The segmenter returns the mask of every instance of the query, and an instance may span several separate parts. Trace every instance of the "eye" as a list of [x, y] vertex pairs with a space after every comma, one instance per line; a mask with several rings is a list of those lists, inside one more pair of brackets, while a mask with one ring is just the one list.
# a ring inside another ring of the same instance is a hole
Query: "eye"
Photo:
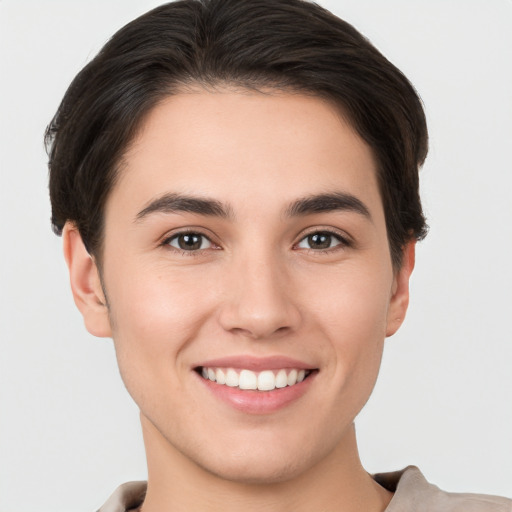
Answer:
[[297, 245], [297, 247], [302, 249], [323, 250], [331, 249], [337, 246], [342, 245], [347, 245], [347, 242], [340, 236], [330, 232], [324, 231], [318, 231], [310, 234], [302, 239]]
[[205, 236], [199, 233], [191, 232], [177, 234], [171, 237], [164, 242], [174, 248], [184, 251], [195, 251], [212, 248], [213, 246], [212, 242]]

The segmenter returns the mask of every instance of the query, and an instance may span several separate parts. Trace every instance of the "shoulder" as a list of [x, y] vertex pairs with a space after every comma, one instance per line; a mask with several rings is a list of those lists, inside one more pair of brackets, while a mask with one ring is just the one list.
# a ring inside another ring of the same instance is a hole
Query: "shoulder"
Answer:
[[[505, 498], [494, 496], [466, 493], [450, 493], [441, 490], [436, 486], [428, 482], [417, 467], [410, 466], [401, 471], [373, 475], [374, 479], [385, 488], [395, 493], [388, 507], [385, 512], [512, 512], [512, 500]], [[120, 486], [97, 512], [125, 512], [136, 509], [141, 505], [144, 498], [147, 486], [146, 482], [130, 482]]]
[[392, 473], [385, 473], [374, 475], [374, 479], [384, 487], [395, 493], [388, 507], [385, 512], [512, 512], [512, 500], [505, 498], [494, 496], [466, 493], [451, 493], [440, 490], [437, 486], [429, 484], [418, 468], [414, 466], [409, 466], [405, 470]]
[[127, 512], [138, 509], [142, 503], [144, 499], [147, 487], [147, 482], [143, 481], [132, 481], [119, 486], [100, 509], [96, 512]]

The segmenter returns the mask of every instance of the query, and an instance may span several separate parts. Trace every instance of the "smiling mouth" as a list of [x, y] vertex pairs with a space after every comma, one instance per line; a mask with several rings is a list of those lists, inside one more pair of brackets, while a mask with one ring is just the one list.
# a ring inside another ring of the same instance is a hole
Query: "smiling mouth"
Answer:
[[257, 372], [246, 369], [199, 367], [195, 370], [205, 379], [216, 383], [216, 384], [244, 390], [270, 391], [294, 386], [302, 382], [310, 376], [315, 370], [297, 369], [292, 368], [272, 370], [265, 370]]

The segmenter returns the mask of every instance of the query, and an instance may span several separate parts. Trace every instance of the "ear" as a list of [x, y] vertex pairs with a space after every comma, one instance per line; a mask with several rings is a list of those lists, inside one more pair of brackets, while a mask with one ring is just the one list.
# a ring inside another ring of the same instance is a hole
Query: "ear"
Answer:
[[386, 335], [388, 337], [395, 334], [404, 321], [409, 302], [409, 280], [415, 264], [415, 247], [416, 241], [414, 240], [407, 243], [403, 250], [403, 260], [400, 269], [396, 270], [393, 282], [392, 293], [388, 313]]
[[75, 303], [83, 317], [86, 328], [92, 335], [100, 337], [111, 337], [111, 331], [109, 313], [105, 296], [103, 292], [98, 269], [93, 257], [87, 251], [76, 226], [68, 222], [65, 226], [62, 234], [64, 255], [69, 270], [70, 282]]

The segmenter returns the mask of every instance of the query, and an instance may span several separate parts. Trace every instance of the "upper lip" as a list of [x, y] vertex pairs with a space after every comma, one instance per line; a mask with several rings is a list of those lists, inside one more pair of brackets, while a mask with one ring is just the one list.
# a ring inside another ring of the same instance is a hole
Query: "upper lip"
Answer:
[[310, 370], [315, 369], [314, 365], [292, 358], [285, 356], [278, 355], [266, 357], [258, 357], [243, 355], [235, 355], [214, 359], [210, 359], [195, 365], [195, 368], [201, 367], [214, 368], [233, 368], [246, 369], [256, 371], [271, 370], [275, 370], [288, 368]]

